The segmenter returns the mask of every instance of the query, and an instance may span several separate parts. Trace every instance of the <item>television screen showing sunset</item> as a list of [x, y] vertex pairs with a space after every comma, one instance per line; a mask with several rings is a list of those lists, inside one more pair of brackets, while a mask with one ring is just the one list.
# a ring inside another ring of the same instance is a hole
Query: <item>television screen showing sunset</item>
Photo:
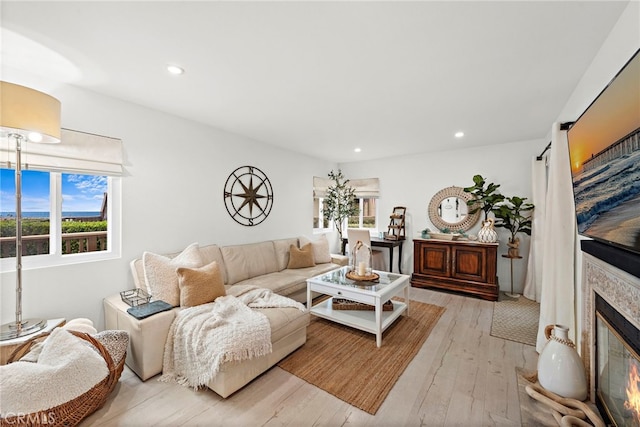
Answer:
[[580, 234], [621, 246], [640, 253], [640, 56], [637, 52], [631, 60], [575, 123], [568, 132], [568, 139], [578, 230]]

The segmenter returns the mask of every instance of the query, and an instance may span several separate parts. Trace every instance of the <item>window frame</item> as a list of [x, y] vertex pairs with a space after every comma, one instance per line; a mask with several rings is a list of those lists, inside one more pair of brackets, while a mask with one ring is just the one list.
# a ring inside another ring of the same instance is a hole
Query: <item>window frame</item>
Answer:
[[[58, 171], [42, 170], [50, 174], [50, 211], [50, 218], [49, 240], [50, 250], [49, 254], [22, 256], [22, 270], [42, 268], [116, 259], [121, 257], [122, 216], [121, 211], [122, 177], [105, 174], [93, 173], [92, 175], [107, 176], [107, 238], [108, 244], [106, 250], [69, 254], [62, 254], [61, 244], [62, 240], [62, 211], [62, 173], [78, 173], [90, 175], [89, 173], [62, 170]], [[4, 272], [16, 272], [16, 257], [0, 258], [0, 269]]]
[[[377, 202], [378, 198], [376, 197], [355, 197], [358, 201], [358, 209], [359, 207], [358, 216], [358, 227], [356, 228], [361, 228], [369, 230], [370, 232], [379, 233], [379, 214], [378, 216], [379, 210], [379, 203]], [[364, 226], [364, 199], [369, 200], [371, 199], [376, 200], [375, 205], [375, 213], [374, 218], [375, 222], [375, 226], [370, 228]], [[347, 217], [347, 225], [349, 219]]]
[[[316, 212], [314, 212], [314, 220], [316, 213], [318, 214], [319, 222], [320, 224], [324, 224], [325, 220], [324, 219], [324, 197], [314, 197], [314, 206], [315, 204], [315, 200], [318, 200], [318, 212]], [[313, 227], [313, 234], [318, 234], [330, 232], [333, 230], [334, 224], [333, 226], [334, 221], [329, 221], [326, 228], [324, 227]], [[315, 211], [315, 205], [313, 210]]]

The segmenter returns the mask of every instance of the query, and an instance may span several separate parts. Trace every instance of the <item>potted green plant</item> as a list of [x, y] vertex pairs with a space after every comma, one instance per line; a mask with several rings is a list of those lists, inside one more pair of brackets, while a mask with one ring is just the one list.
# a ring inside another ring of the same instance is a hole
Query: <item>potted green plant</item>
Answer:
[[333, 170], [327, 176], [335, 183], [327, 188], [327, 194], [324, 200], [323, 218], [328, 221], [333, 221], [339, 236], [340, 241], [342, 241], [342, 231], [344, 222], [347, 218], [358, 214], [359, 210], [358, 206], [355, 202], [355, 189], [348, 185], [349, 180], [345, 178], [340, 169], [335, 174]]
[[492, 211], [496, 219], [496, 227], [506, 228], [511, 233], [508, 244], [508, 253], [502, 256], [510, 259], [511, 265], [511, 292], [505, 294], [512, 298], [517, 298], [521, 295], [513, 292], [513, 284], [514, 280], [513, 273], [513, 260], [522, 258], [519, 253], [519, 247], [520, 241], [516, 234], [520, 233], [524, 233], [531, 236], [532, 224], [531, 214], [534, 208], [533, 204], [526, 202], [527, 198], [523, 197], [514, 196], [508, 197], [501, 203], [495, 206]]
[[508, 257], [513, 258], [519, 258], [519, 239], [517, 236], [518, 233], [523, 233], [530, 236], [532, 228], [532, 212], [534, 208], [533, 204], [526, 202], [527, 198], [523, 197], [514, 196], [505, 198], [503, 202], [495, 206], [492, 211], [496, 219], [495, 226], [507, 229], [511, 234], [509, 238], [509, 244]]
[[480, 175], [473, 176], [474, 185], [469, 187], [463, 188], [464, 191], [470, 193], [476, 197], [474, 199], [467, 201], [471, 215], [481, 209], [484, 213], [484, 219], [481, 230], [478, 233], [478, 240], [481, 242], [492, 243], [497, 241], [497, 233], [494, 228], [494, 220], [488, 216], [493, 210], [496, 205], [504, 200], [504, 196], [498, 192], [499, 184], [487, 183], [484, 177]]
[[472, 209], [468, 212], [472, 214], [481, 209], [484, 213], [484, 220], [488, 220], [488, 215], [496, 205], [504, 200], [504, 196], [497, 191], [500, 186], [499, 184], [489, 183], [486, 182], [485, 178], [480, 175], [476, 175], [473, 177], [474, 185], [469, 187], [463, 188], [464, 191], [470, 193], [475, 196], [475, 200], [471, 200], [467, 201], [467, 205]]

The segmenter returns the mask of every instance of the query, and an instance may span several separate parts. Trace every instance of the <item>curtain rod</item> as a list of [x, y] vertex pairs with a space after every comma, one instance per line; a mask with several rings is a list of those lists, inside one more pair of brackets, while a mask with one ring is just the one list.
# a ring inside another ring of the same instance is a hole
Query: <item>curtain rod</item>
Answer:
[[[565, 122], [560, 124], [560, 130], [561, 130], [565, 131], [570, 129], [571, 127], [575, 122]], [[538, 161], [542, 160], [543, 156], [551, 147], [551, 142], [548, 143], [548, 144], [542, 152], [537, 157]]]
[[551, 142], [548, 143], [548, 144], [542, 152], [537, 156], [537, 160], [539, 161], [543, 159], [543, 155], [551, 148]]

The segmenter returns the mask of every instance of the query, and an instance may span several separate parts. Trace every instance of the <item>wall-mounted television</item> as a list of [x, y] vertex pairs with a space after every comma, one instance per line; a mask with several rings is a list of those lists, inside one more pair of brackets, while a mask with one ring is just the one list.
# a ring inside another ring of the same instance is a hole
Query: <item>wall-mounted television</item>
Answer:
[[638, 50], [567, 132], [578, 230], [581, 235], [640, 254], [640, 50]]

